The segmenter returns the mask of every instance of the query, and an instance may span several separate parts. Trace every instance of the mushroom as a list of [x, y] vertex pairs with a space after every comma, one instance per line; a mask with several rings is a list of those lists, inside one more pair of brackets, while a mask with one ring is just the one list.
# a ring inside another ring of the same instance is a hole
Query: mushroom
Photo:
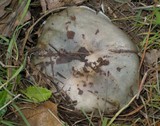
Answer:
[[130, 101], [133, 95], [137, 93], [138, 85], [138, 72], [139, 60], [137, 54], [137, 50], [135, 46], [125, 33], [115, 26], [111, 22], [107, 16], [100, 12], [98, 13], [87, 7], [82, 6], [78, 7], [69, 7], [60, 12], [55, 13], [48, 18], [44, 26], [40, 37], [38, 41], [37, 47], [41, 49], [39, 56], [35, 56], [33, 62], [39, 70], [40, 70], [45, 74], [53, 78], [58, 84], [58, 88], [64, 91], [73, 101], [77, 101], [75, 108], [78, 110], [83, 110], [86, 112], [90, 112], [94, 110], [99, 110], [108, 114], [113, 113], [117, 111]]

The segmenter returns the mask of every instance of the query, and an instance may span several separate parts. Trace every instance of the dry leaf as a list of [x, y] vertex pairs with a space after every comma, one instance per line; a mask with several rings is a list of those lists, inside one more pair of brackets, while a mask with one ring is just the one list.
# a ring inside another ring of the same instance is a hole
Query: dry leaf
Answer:
[[160, 122], [158, 122], [157, 121], [156, 126], [160, 126]]
[[153, 50], [148, 50], [150, 51], [146, 52], [145, 57], [145, 63], [149, 64], [147, 65], [152, 65], [152, 64], [157, 62], [158, 58], [160, 58], [160, 50], [155, 49], [151, 49]]
[[55, 104], [50, 101], [48, 101], [44, 102], [45, 103], [39, 105], [35, 104], [22, 104], [18, 106], [20, 107], [22, 112], [27, 119], [31, 126], [62, 126], [62, 124], [59, 119], [57, 115], [57, 105]]
[[80, 4], [84, 2], [86, 0], [62, 0], [64, 1], [60, 0], [40, 0], [40, 1], [42, 8], [43, 12], [46, 12], [44, 11], [49, 10], [60, 7], [70, 4]]

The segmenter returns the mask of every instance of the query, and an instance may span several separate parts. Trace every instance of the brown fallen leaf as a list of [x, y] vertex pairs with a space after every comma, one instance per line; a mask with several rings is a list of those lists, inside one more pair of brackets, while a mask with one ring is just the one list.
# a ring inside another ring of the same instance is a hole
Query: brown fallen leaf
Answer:
[[22, 104], [18, 105], [20, 108], [22, 112], [30, 124], [32, 126], [62, 126], [62, 121], [61, 123], [57, 115], [57, 105], [51, 102], [52, 101], [47, 101], [45, 102], [44, 103], [39, 105], [35, 104], [27, 103], [29, 104]]
[[148, 50], [150, 51], [146, 52], [145, 57], [145, 63], [148, 63], [146, 64], [151, 65], [157, 62], [158, 58], [160, 58], [160, 50], [155, 49], [151, 49], [153, 50]]
[[43, 12], [46, 12], [44, 11], [49, 10], [64, 6], [70, 4], [80, 4], [84, 2], [85, 1], [87, 0], [62, 0], [64, 1], [60, 0], [40, 0], [40, 1], [42, 8]]
[[156, 126], [160, 126], [160, 122], [158, 122], [157, 121]]

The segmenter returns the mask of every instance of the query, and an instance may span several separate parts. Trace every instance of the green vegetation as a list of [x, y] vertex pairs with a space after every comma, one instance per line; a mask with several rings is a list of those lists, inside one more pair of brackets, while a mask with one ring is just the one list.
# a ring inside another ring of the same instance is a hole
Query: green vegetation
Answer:
[[[19, 99], [21, 95], [18, 90], [15, 90], [15, 87], [20, 84], [21, 79], [21, 75], [20, 73], [25, 69], [26, 63], [26, 54], [22, 62], [18, 65], [14, 65], [14, 62], [20, 61], [19, 58], [19, 51], [17, 47], [17, 39], [21, 30], [25, 25], [24, 23], [23, 25], [21, 25], [17, 26], [10, 39], [0, 35], [0, 45], [1, 43], [3, 47], [7, 46], [7, 49], [4, 48], [4, 52], [6, 52], [6, 56], [5, 58], [0, 60], [0, 125], [16, 126], [17, 124], [13, 122], [9, 121], [7, 121], [4, 117], [6, 113], [8, 110], [8, 108], [15, 107], [14, 102], [18, 99]], [[22, 24], [24, 17], [25, 16], [30, 4], [30, 0], [28, 0], [27, 4], [25, 7], [20, 19], [19, 20], [20, 24]], [[21, 4], [21, 3], [22, 2], [18, 3]]]
[[[23, 57], [19, 56], [21, 55], [18, 49], [17, 42], [21, 29], [27, 25], [27, 23], [23, 24], [23, 20], [30, 6], [30, 0], [28, 0], [20, 19], [21, 25], [17, 26], [15, 30], [12, 34], [12, 38], [3, 37], [5, 36], [0, 35], [0, 44], [6, 47], [6, 51], [4, 47], [4, 52], [6, 52], [6, 57], [0, 60], [0, 125], [13, 126], [19, 125], [18, 124], [9, 120], [6, 116], [13, 108], [18, 112], [24, 121], [27, 126], [29, 126], [28, 122], [16, 104], [17, 101], [25, 101], [38, 103], [46, 100], [51, 97], [52, 92], [46, 88], [39, 87], [34, 85], [30, 86], [23, 90], [16, 88], [21, 85], [22, 76], [22, 72], [26, 71], [27, 57], [27, 53], [23, 51]], [[131, 102], [126, 105], [123, 109], [119, 110], [116, 114], [111, 117], [107, 117], [103, 116], [101, 118], [101, 122], [102, 126], [128, 126], [133, 124], [146, 125], [155, 125], [160, 119], [160, 78], [158, 74], [160, 71], [160, 65], [159, 61], [154, 65], [146, 65], [141, 63], [141, 68], [142, 66], [149, 71], [146, 75], [145, 81], [139, 83], [142, 83], [143, 90], [140, 93], [139, 100], [135, 100], [133, 107], [131, 107], [131, 110], [125, 111], [126, 108], [132, 104]], [[140, 50], [141, 56], [140, 58], [143, 62], [146, 51], [154, 49], [160, 50], [160, 9], [155, 6], [150, 7], [146, 6], [146, 7], [134, 9], [136, 10], [136, 15], [128, 17], [122, 19], [114, 20], [115, 21], [124, 21], [128, 20], [133, 23], [133, 27], [139, 31], [141, 28], [143, 32], [137, 32], [137, 37], [143, 38], [141, 42], [137, 44]], [[94, 126], [94, 122], [83, 110], [82, 112], [90, 126]], [[123, 113], [123, 115], [130, 114], [126, 116], [121, 116], [125, 118], [117, 123], [118, 116]], [[128, 121], [124, 121], [129, 115], [132, 120]], [[142, 71], [142, 78], [144, 78], [146, 71]], [[132, 100], [136, 99], [135, 96]], [[160, 2], [156, 3], [160, 5]], [[19, 1], [20, 4], [22, 0]], [[123, 123], [127, 122], [127, 124]]]
[[29, 87], [24, 91], [21, 92], [24, 94], [30, 99], [34, 102], [37, 103], [42, 102], [47, 100], [51, 97], [52, 93], [51, 91], [45, 88], [40, 87], [36, 86], [31, 86]]

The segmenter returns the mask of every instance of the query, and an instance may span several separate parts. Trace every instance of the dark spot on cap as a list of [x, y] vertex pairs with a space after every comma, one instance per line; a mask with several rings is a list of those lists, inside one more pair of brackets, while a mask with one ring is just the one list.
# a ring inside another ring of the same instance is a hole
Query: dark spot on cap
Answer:
[[67, 38], [69, 39], [73, 39], [75, 35], [75, 32], [73, 31], [67, 31]]
[[84, 76], [84, 74], [77, 70], [76, 71], [74, 67], [72, 67], [73, 75], [73, 76], [77, 77]]
[[103, 75], [106, 76], [106, 72], [103, 72]]
[[57, 75], [62, 78], [65, 79], [67, 78], [61, 74], [62, 73], [57, 72]]
[[83, 85], [83, 87], [86, 87], [87, 86], [85, 82]]
[[103, 60], [100, 56], [97, 61], [98, 62], [102, 62]]
[[97, 63], [95, 62], [92, 63], [96, 66]]
[[90, 53], [93, 53], [92, 49], [91, 51], [90, 49]]
[[83, 54], [85, 54], [89, 55], [89, 51], [84, 47], [80, 47], [78, 51], [79, 52]]
[[70, 16], [70, 19], [73, 21], [77, 20], [76, 19], [76, 17], [74, 16]]
[[109, 60], [103, 60], [103, 58], [99, 57], [97, 61], [97, 63], [98, 61], [100, 66], [106, 65], [109, 65]]
[[112, 88], [115, 90], [118, 88], [116, 87]]
[[78, 53], [79, 53], [79, 57], [80, 57], [82, 62], [84, 62], [85, 58], [85, 57], [89, 55], [89, 51], [84, 47], [80, 47], [82, 48], [79, 48]]
[[89, 90], [86, 90], [89, 92], [93, 94], [93, 91]]
[[76, 68], [72, 67], [72, 71], [75, 71], [75, 69]]
[[85, 73], [89, 73], [89, 72], [85, 66], [84, 65], [83, 70]]
[[77, 71], [76, 74], [80, 76], [84, 76], [84, 74], [79, 71]]
[[87, 86], [86, 81], [82, 81], [83, 83], [83, 87], [86, 87]]
[[71, 86], [68, 90], [69, 92], [71, 90]]
[[83, 34], [82, 33], [82, 38], [85, 39], [85, 35]]
[[117, 66], [117, 71], [120, 72], [122, 68], [118, 67]]
[[52, 21], [51, 25], [55, 25], [54, 24]]
[[82, 91], [79, 87], [78, 90], [78, 94], [81, 95], [83, 94], [83, 89]]
[[97, 29], [95, 33], [96, 36], [99, 32], [99, 29]]
[[102, 60], [104, 61], [100, 64], [103, 65], [109, 65], [109, 61], [107, 60]]
[[98, 91], [94, 91], [94, 93], [98, 94]]
[[56, 59], [56, 64], [62, 64], [67, 63], [72, 61], [72, 59], [66, 56], [60, 56], [60, 57]]
[[112, 56], [105, 55], [104, 57], [103, 55], [103, 58], [107, 58]]
[[66, 29], [68, 32], [68, 26], [67, 24]]
[[104, 100], [106, 99], [102, 98], [103, 101], [106, 101]]
[[93, 82], [89, 82], [89, 85], [92, 87], [93, 86]]
[[108, 78], [110, 75], [110, 71], [108, 71], [107, 74]]

